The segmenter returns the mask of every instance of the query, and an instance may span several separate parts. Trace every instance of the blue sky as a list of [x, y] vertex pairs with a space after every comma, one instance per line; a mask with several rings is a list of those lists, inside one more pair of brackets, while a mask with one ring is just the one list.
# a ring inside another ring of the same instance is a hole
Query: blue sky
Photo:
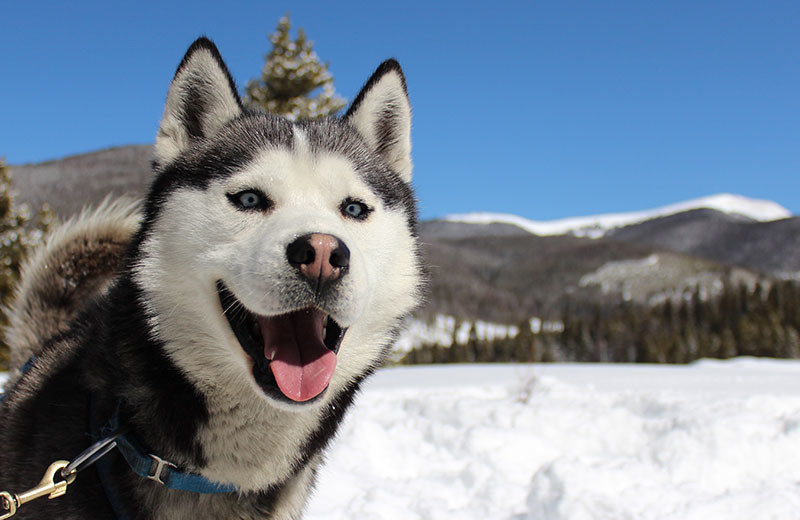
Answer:
[[473, 211], [507, 212], [538, 220], [648, 208], [723, 191], [776, 201], [798, 214], [800, 206], [800, 2], [641, 2], [310, 2], [28, 2], [0, 2], [0, 152], [10, 164], [39, 161], [116, 145], [152, 142], [171, 76], [189, 44], [202, 33], [215, 40], [240, 86], [258, 74], [269, 46], [266, 37], [283, 13], [290, 11], [294, 27], [303, 26], [322, 59], [329, 62], [339, 94], [351, 100], [375, 67], [386, 57], [396, 57], [405, 69], [412, 101], [415, 178], [423, 217]]

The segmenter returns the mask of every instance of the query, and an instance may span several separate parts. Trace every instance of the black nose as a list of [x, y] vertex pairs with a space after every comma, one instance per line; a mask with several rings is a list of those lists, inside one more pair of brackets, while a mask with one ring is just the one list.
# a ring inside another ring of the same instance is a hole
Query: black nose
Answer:
[[312, 233], [297, 238], [287, 246], [286, 255], [290, 264], [297, 269], [303, 276], [316, 283], [321, 283], [334, 280], [341, 276], [346, 270], [349, 265], [350, 253], [349, 248], [340, 240], [336, 237], [328, 234]]

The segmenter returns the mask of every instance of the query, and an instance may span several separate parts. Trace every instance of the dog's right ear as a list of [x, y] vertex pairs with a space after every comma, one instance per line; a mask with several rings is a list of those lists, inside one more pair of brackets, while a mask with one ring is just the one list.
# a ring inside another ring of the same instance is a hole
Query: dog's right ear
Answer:
[[411, 111], [404, 74], [397, 61], [390, 59], [381, 64], [359, 93], [344, 117], [346, 121], [350, 122], [361, 135], [369, 146], [385, 159], [391, 168], [407, 183], [411, 182], [412, 171], [411, 150]]
[[213, 135], [227, 123], [242, 114], [242, 104], [236, 90], [235, 84], [214, 43], [202, 36], [191, 45], [179, 66], [169, 89], [164, 111], [155, 142], [155, 163], [157, 167], [165, 165], [173, 160], [194, 142]]

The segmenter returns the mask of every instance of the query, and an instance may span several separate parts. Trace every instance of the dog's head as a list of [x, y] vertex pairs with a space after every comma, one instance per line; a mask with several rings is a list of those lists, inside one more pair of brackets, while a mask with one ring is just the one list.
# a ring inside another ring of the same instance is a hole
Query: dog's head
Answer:
[[293, 122], [282, 117], [244, 109], [229, 73], [213, 43], [203, 38], [192, 44], [172, 80], [155, 145], [156, 178], [148, 196], [133, 269], [153, 330], [174, 360], [203, 391], [245, 383], [259, 398], [295, 407], [300, 403], [317, 402], [361, 377], [379, 362], [402, 321], [419, 302], [420, 278], [415, 202], [411, 190], [410, 109], [403, 72], [393, 59], [382, 64], [366, 84], [343, 118]]

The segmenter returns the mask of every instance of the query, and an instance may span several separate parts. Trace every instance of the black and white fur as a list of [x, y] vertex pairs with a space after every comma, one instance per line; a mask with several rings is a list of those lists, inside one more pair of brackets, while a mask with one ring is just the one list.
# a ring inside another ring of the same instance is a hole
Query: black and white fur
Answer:
[[[120, 402], [121, 418], [152, 451], [183, 469], [238, 488], [239, 493], [210, 495], [170, 490], [133, 474], [118, 454], [111, 454], [112, 478], [106, 485], [134, 519], [247, 518], [300, 519], [326, 447], [362, 381], [380, 364], [407, 315], [419, 304], [422, 279], [411, 178], [410, 111], [404, 76], [396, 61], [382, 63], [343, 117], [293, 123], [279, 116], [244, 110], [229, 73], [213, 43], [202, 37], [191, 46], [172, 80], [155, 145], [155, 177], [141, 212], [114, 205], [69, 223], [25, 268], [21, 290], [12, 308], [12, 348], [37, 355], [36, 363], [10, 386], [0, 412], [0, 489], [20, 492], [36, 483], [50, 461], [72, 458], [90, 444], [89, 423], [106, 421]], [[274, 316], [312, 305], [320, 307], [346, 331], [338, 351], [338, 363], [326, 391], [308, 403], [295, 403], [268, 393], [253, 378], [253, 364], [223, 313], [217, 286], [222, 281], [242, 306], [255, 315]], [[310, 290], [286, 259], [287, 243], [307, 233], [331, 234], [347, 244], [351, 255], [347, 271], [324, 296]], [[103, 519], [114, 517], [96, 471], [84, 470], [62, 499], [33, 501], [19, 509], [18, 518]], [[41, 273], [62, 260], [103, 250], [105, 225], [130, 240], [123, 257], [111, 255], [90, 296], [67, 308], [60, 297], [74, 288], [69, 272], [54, 282], [43, 280]], [[254, 189], [269, 199], [261, 211], [244, 211], [231, 202], [231, 194]], [[88, 234], [69, 232], [80, 225], [99, 235], [97, 250], [72, 250]], [[342, 211], [345, 201], [356, 201], [369, 211], [367, 218], [355, 219]], [[138, 229], [133, 233], [130, 219], [138, 219]]]

